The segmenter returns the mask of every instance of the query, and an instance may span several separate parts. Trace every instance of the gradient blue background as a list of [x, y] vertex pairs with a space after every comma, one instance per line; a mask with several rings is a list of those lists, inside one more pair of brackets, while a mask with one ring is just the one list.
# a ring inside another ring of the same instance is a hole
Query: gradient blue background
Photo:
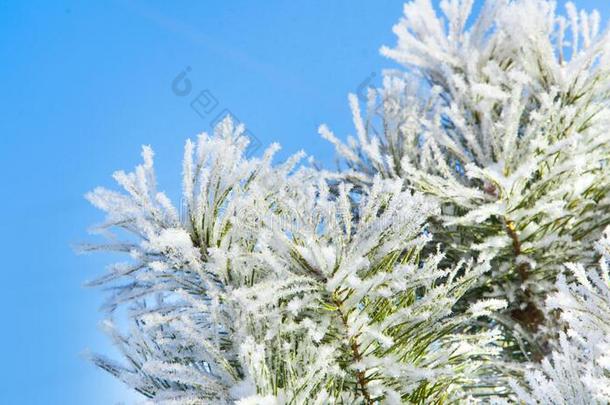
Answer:
[[[374, 73], [377, 81], [382, 68], [395, 66], [377, 54], [381, 44], [395, 44], [391, 29], [402, 13], [401, 1], [358, 0], [310, 1], [183, 1], [179, 2], [145, 1], [0, 1], [0, 213], [0, 249], [2, 253], [0, 287], [0, 404], [104, 404], [136, 402], [137, 397], [127, 392], [123, 386], [82, 359], [84, 349], [112, 353], [107, 340], [99, 331], [101, 293], [81, 287], [84, 282], [102, 273], [109, 259], [101, 255], [75, 256], [70, 245], [90, 239], [85, 229], [103, 217], [84, 201], [83, 194], [97, 185], [114, 186], [109, 176], [115, 169], [130, 169], [139, 162], [140, 144], [150, 144], [154, 148], [160, 187], [176, 200], [179, 195], [180, 164], [184, 140], [208, 129], [211, 117], [202, 120], [188, 104], [201, 90], [208, 89], [220, 103], [216, 111], [226, 108], [244, 122], [265, 147], [276, 140], [284, 146], [281, 158], [302, 148], [327, 166], [333, 166], [334, 150], [316, 134], [319, 123], [327, 123], [341, 137], [353, 132], [346, 96]], [[171, 90], [172, 80], [189, 65], [192, 94], [178, 98]], [[610, 3], [606, 0], [582, 0], [577, 5], [588, 8], [597, 7], [605, 18], [610, 15]]]

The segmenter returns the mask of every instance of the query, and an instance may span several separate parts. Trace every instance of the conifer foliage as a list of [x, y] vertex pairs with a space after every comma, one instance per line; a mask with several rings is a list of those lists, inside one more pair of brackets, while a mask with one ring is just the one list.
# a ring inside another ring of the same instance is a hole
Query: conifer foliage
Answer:
[[108, 321], [108, 329], [128, 361], [125, 366], [98, 356], [93, 361], [154, 401], [269, 403], [373, 403], [381, 397], [398, 404], [403, 398], [416, 401], [465, 395], [458, 387], [476, 381], [494, 353], [494, 332], [465, 333], [470, 320], [504, 303], [495, 301], [478, 302], [467, 315], [453, 316], [451, 309], [487, 266], [460, 262], [454, 268], [440, 269], [441, 252], [422, 259], [421, 250], [431, 237], [425, 230], [425, 218], [439, 211], [435, 200], [403, 189], [400, 181], [376, 178], [365, 196], [353, 208], [348, 185], [340, 183], [338, 195], [333, 197], [323, 176], [308, 169], [295, 169], [299, 155], [278, 167], [271, 167], [272, 147], [262, 160], [248, 160], [243, 157], [247, 141], [228, 119], [220, 124], [214, 136], [201, 135], [196, 147], [188, 140], [185, 150], [183, 189], [188, 218], [182, 223], [164, 194], [156, 192], [151, 149], [143, 148], [144, 164], [128, 175], [120, 171], [114, 176], [127, 193], [122, 194], [98, 188], [87, 198], [109, 214], [104, 228], [115, 227], [134, 235], [134, 241], [90, 247], [129, 253], [133, 261], [111, 267], [110, 273], [92, 284], [113, 284], [115, 292], [106, 304], [109, 312], [128, 304], [132, 329], [124, 336]]
[[559, 276], [555, 291], [547, 299], [546, 306], [549, 311], [558, 311], [562, 320], [567, 326], [566, 331], [561, 330], [553, 353], [539, 364], [532, 365], [525, 374], [525, 386], [518, 386], [513, 380], [512, 385], [520, 400], [528, 403], [569, 404], [607, 404], [610, 397], [610, 277], [609, 269], [610, 261], [610, 229], [607, 229], [603, 237], [596, 245], [596, 249], [601, 256], [598, 269], [587, 269], [581, 264], [569, 263], [565, 264], [574, 282], [567, 282], [564, 275]]
[[354, 94], [349, 97], [357, 136], [343, 143], [323, 124], [319, 133], [335, 145], [344, 166], [334, 173], [309, 167], [301, 152], [278, 165], [272, 162], [278, 145], [273, 145], [259, 158], [245, 158], [248, 140], [242, 127], [225, 118], [211, 134], [186, 143], [183, 167], [183, 204], [179, 211], [156, 186], [152, 149], [143, 147], [143, 162], [132, 173], [118, 172], [114, 175], [123, 192], [97, 188], [86, 197], [106, 214], [106, 221], [96, 229], [108, 237], [109, 243], [85, 245], [83, 249], [125, 253], [127, 261], [111, 265], [105, 275], [89, 284], [108, 288], [105, 328], [124, 356], [120, 361], [93, 354], [92, 361], [156, 404], [328, 404], [471, 403], [585, 404], [610, 402], [610, 168], [610, 33], [602, 31], [599, 14], [579, 11], [569, 2], [564, 16], [547, 0], [490, 0], [473, 16], [473, 0], [441, 0], [439, 15], [430, 0], [415, 0], [404, 5], [404, 16], [394, 28], [399, 43], [381, 52], [403, 67], [385, 72], [382, 88], [372, 89], [364, 106]]
[[573, 3], [566, 4], [567, 17], [555, 13], [555, 3], [541, 0], [487, 1], [478, 16], [470, 16], [473, 1], [440, 1], [443, 17], [437, 16], [429, 0], [417, 0], [404, 6], [405, 16], [394, 29], [399, 41], [395, 48], [382, 48], [383, 53], [406, 67], [406, 71], [387, 73], [382, 89], [371, 90], [365, 119], [354, 95], [350, 97], [358, 137], [343, 145], [324, 125], [319, 132], [335, 144], [348, 166], [344, 177], [355, 185], [368, 184], [374, 175], [402, 179], [407, 187], [436, 196], [443, 206], [442, 214], [436, 218], [433, 234], [454, 261], [470, 255], [491, 260], [491, 271], [474, 294], [507, 299], [510, 306], [493, 318], [504, 326], [523, 354], [540, 358], [548, 349], [545, 337], [539, 335], [550, 321], [543, 315], [543, 300], [566, 262], [579, 262], [588, 267], [596, 262], [590, 248], [608, 223], [610, 177], [606, 166], [609, 153], [610, 35], [601, 32], [599, 13], [577, 12]]

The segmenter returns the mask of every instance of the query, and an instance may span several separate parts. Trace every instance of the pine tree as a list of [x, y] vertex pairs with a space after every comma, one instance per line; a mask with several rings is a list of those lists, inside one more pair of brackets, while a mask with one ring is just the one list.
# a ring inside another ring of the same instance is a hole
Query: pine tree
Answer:
[[578, 12], [570, 2], [563, 17], [548, 0], [488, 0], [477, 17], [472, 15], [473, 0], [441, 0], [439, 17], [430, 0], [415, 0], [404, 5], [405, 16], [394, 28], [399, 44], [381, 51], [404, 68], [385, 72], [382, 88], [370, 89], [364, 115], [356, 95], [349, 96], [357, 137], [343, 143], [323, 124], [319, 133], [334, 144], [346, 167], [334, 173], [311, 168], [301, 152], [278, 165], [271, 162], [279, 146], [273, 144], [261, 158], [245, 158], [248, 141], [241, 126], [226, 118], [213, 131], [185, 144], [182, 205], [178, 211], [164, 193], [157, 191], [151, 147], [143, 147], [143, 162], [131, 174], [120, 171], [114, 175], [123, 192], [97, 188], [86, 197], [108, 217], [98, 229], [110, 242], [83, 246], [86, 251], [110, 251], [128, 255], [126, 261], [109, 266], [107, 274], [89, 284], [112, 292], [103, 307], [109, 317], [103, 325], [125, 358], [121, 362], [93, 354], [92, 361], [155, 403], [236, 404], [526, 403], [577, 404], [610, 403], [610, 273], [610, 165], [610, 31], [601, 34], [599, 13]]
[[597, 260], [589, 248], [610, 221], [608, 192], [610, 184], [607, 166], [609, 151], [610, 35], [600, 33], [599, 13], [577, 12], [573, 3], [566, 4], [567, 17], [556, 14], [554, 2], [542, 0], [486, 1], [478, 17], [471, 16], [472, 0], [440, 1], [443, 16], [437, 16], [429, 0], [416, 0], [404, 6], [405, 17], [393, 28], [399, 40], [395, 48], [382, 47], [382, 53], [406, 67], [405, 71], [387, 71], [382, 88], [370, 90], [365, 119], [355, 96], [350, 96], [357, 136], [343, 145], [325, 125], [320, 128], [321, 134], [335, 144], [347, 167], [343, 177], [357, 187], [369, 184], [374, 176], [402, 179], [407, 187], [437, 197], [442, 205], [442, 214], [433, 219], [432, 231], [453, 263], [471, 255], [491, 262], [491, 269], [471, 295], [507, 299], [510, 306], [491, 317], [505, 327], [510, 355], [538, 359], [548, 350], [548, 328], [554, 328], [552, 319], [544, 319], [543, 301], [566, 262], [579, 262], [588, 267]]

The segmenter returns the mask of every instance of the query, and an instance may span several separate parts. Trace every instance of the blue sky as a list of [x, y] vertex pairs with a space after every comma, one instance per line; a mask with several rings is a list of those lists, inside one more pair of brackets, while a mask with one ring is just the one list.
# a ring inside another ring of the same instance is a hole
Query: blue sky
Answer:
[[[262, 2], [206, 0], [174, 2], [152, 1], [5, 1], [0, 1], [0, 112], [0, 174], [2, 181], [0, 245], [3, 253], [0, 303], [4, 309], [0, 339], [0, 403], [41, 404], [89, 404], [132, 403], [136, 397], [128, 395], [120, 384], [82, 359], [85, 349], [113, 353], [106, 339], [99, 331], [101, 293], [81, 287], [84, 282], [102, 273], [108, 256], [75, 256], [70, 245], [90, 239], [85, 230], [103, 217], [83, 200], [83, 194], [97, 185], [113, 186], [110, 175], [115, 169], [130, 169], [139, 162], [140, 144], [150, 144], [155, 150], [160, 187], [174, 197], [179, 195], [180, 162], [184, 140], [208, 129], [215, 115], [226, 109], [245, 123], [264, 147], [277, 140], [284, 146], [282, 157], [303, 149], [328, 166], [333, 166], [333, 149], [316, 134], [318, 125], [326, 122], [341, 138], [352, 131], [346, 95], [371, 78], [375, 83], [382, 69], [395, 66], [377, 54], [381, 45], [395, 43], [390, 29], [401, 15], [401, 1], [362, 0], [270, 1]], [[189, 103], [204, 90], [216, 100], [216, 107], [203, 118], [192, 109]], [[172, 91], [172, 81], [187, 68], [192, 91], [182, 98]], [[584, 8], [597, 7], [606, 18], [610, 15], [610, 4], [605, 0], [577, 1]]]

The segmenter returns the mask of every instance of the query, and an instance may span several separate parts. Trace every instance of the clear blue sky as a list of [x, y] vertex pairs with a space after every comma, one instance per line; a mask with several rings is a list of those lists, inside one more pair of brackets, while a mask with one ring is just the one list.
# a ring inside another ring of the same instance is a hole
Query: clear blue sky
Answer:
[[[390, 29], [401, 15], [401, 1], [362, 0], [270, 1], [263, 2], [206, 0], [173, 2], [155, 1], [4, 1], [0, 1], [0, 174], [2, 182], [0, 237], [2, 257], [0, 305], [3, 309], [0, 332], [0, 404], [105, 404], [134, 402], [120, 384], [79, 357], [85, 349], [110, 353], [107, 339], [98, 331], [100, 293], [81, 287], [84, 282], [102, 273], [108, 256], [75, 256], [70, 245], [87, 239], [86, 228], [102, 219], [102, 215], [84, 201], [83, 194], [97, 185], [113, 186], [109, 175], [116, 169], [131, 169], [139, 160], [140, 144], [150, 144], [156, 150], [156, 163], [160, 185], [173, 197], [179, 195], [180, 162], [184, 140], [210, 128], [211, 116], [226, 108], [244, 122], [264, 146], [278, 140], [284, 147], [283, 157], [302, 148], [332, 167], [334, 151], [317, 135], [318, 124], [327, 122], [340, 137], [353, 132], [346, 97], [371, 75], [393, 65], [378, 55], [380, 45], [395, 43]], [[190, 100], [206, 89], [219, 103], [211, 114], [202, 119], [190, 106]], [[189, 66], [190, 96], [180, 97], [172, 92], [172, 80]], [[581, 7], [597, 7], [606, 18], [610, 15], [610, 3], [606, 0], [576, 1]]]

